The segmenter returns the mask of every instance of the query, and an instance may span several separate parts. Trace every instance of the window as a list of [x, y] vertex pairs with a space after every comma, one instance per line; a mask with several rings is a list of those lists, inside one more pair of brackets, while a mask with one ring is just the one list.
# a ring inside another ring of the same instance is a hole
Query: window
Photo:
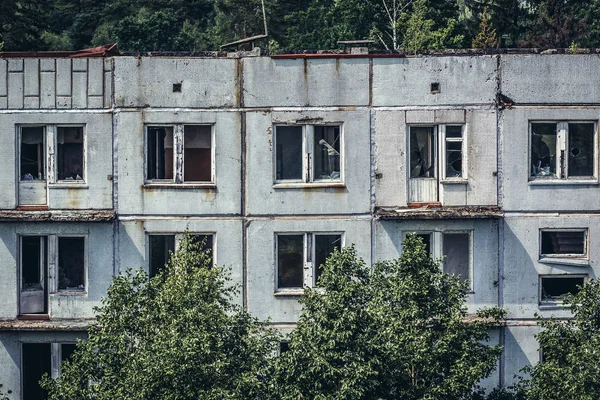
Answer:
[[304, 286], [317, 286], [319, 278], [322, 272], [323, 265], [326, 259], [335, 249], [343, 246], [341, 233], [278, 233], [276, 236], [276, 287], [278, 291], [295, 290], [302, 290]]
[[20, 170], [20, 180], [24, 181], [37, 180], [45, 180], [46, 175], [45, 166], [46, 153], [45, 138], [45, 132], [44, 127], [21, 127]]
[[471, 280], [472, 251], [471, 238], [472, 235], [470, 231], [453, 231], [439, 232], [415, 232], [417, 237], [421, 238], [426, 248], [434, 258], [443, 258], [443, 265], [442, 263], [443, 272], [458, 275], [460, 276], [461, 281]]
[[580, 288], [584, 283], [586, 276], [582, 275], [549, 275], [545, 276], [540, 276], [540, 304], [561, 304], [566, 296], [570, 294], [575, 294], [579, 292]]
[[61, 376], [61, 365], [65, 360], [69, 360], [75, 350], [76, 344], [72, 343], [22, 343], [22, 386], [23, 390], [22, 395], [24, 400], [42, 400], [47, 398], [47, 392], [40, 387], [39, 382], [41, 378], [44, 374], [48, 374], [53, 380]]
[[288, 351], [289, 351], [289, 341], [280, 341], [279, 344], [279, 355], [280, 355]]
[[275, 183], [292, 183], [343, 182], [342, 172], [342, 151], [343, 147], [341, 134], [342, 130], [339, 125], [281, 125], [275, 127]]
[[596, 177], [596, 124], [592, 122], [530, 122], [531, 138], [531, 153], [530, 158], [531, 168], [530, 179], [588, 179]]
[[58, 181], [69, 181], [71, 180], [82, 181], [84, 174], [84, 152], [83, 127], [57, 127], [57, 162], [56, 160], [57, 177]]
[[440, 165], [441, 167], [440, 175], [445, 179], [462, 179], [466, 176], [464, 170], [464, 143], [463, 126], [459, 125], [441, 125], [437, 126], [411, 126], [409, 139], [410, 161], [410, 178], [435, 178], [439, 175], [436, 167], [437, 145], [436, 135], [439, 131], [441, 151], [439, 152], [441, 159]]
[[213, 131], [211, 125], [172, 125], [168, 126], [146, 126], [146, 180], [151, 183], [202, 184], [214, 182], [214, 171], [213, 162], [214, 158], [213, 147]]
[[587, 229], [571, 229], [567, 230], [540, 230], [540, 257], [575, 258], [587, 258]]
[[58, 237], [58, 291], [85, 291], [85, 237]]
[[455, 178], [464, 178], [463, 163], [463, 131], [462, 126], [453, 126], [449, 125], [445, 127], [445, 154], [444, 173], [444, 178], [448, 179]]
[[[176, 244], [181, 240], [182, 234], [150, 234], [148, 237], [148, 254], [149, 274], [150, 278], [154, 276], [164, 269], [165, 265], [168, 261], [172, 253], [174, 253], [176, 248]], [[214, 234], [207, 234], [191, 233], [190, 235], [194, 241], [202, 244], [201, 250], [208, 253], [211, 260], [209, 264], [214, 265], [215, 261], [214, 250]]]

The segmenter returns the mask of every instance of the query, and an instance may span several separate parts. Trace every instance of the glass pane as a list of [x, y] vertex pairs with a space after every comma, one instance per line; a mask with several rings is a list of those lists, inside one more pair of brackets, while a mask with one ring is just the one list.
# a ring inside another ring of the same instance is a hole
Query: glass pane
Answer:
[[175, 235], [149, 235], [149, 276], [152, 277], [159, 273], [165, 266], [171, 255], [175, 250]]
[[470, 250], [468, 233], [448, 233], [443, 235], [443, 253], [445, 257], [443, 268], [444, 272], [454, 274], [460, 276], [461, 281], [469, 280], [469, 256]]
[[83, 180], [84, 168], [84, 146], [83, 127], [57, 127], [57, 170], [58, 180]]
[[314, 180], [340, 180], [340, 128], [337, 126], [314, 126], [314, 152], [313, 156], [314, 168]]
[[531, 123], [532, 130], [531, 159], [532, 167], [531, 176], [539, 177], [541, 176], [556, 177], [556, 159], [557, 137], [557, 123]]
[[547, 278], [542, 278], [542, 301], [551, 301], [560, 302], [569, 294], [575, 294], [579, 292], [578, 286], [582, 286], [584, 283], [584, 277], [571, 277], [551, 278]]
[[577, 255], [581, 256], [585, 255], [585, 231], [542, 231], [542, 254], [546, 255], [559, 254]]
[[458, 177], [462, 177], [462, 141], [455, 142], [446, 142], [446, 178]]
[[315, 239], [314, 243], [315, 249], [315, 258], [314, 262], [315, 270], [314, 268], [315, 274], [314, 280], [316, 285], [323, 270], [323, 266], [325, 263], [327, 258], [334, 250], [336, 248], [341, 249], [341, 235], [337, 235], [315, 235]]
[[148, 127], [147, 168], [147, 180], [160, 179], [173, 180], [173, 127]]
[[81, 291], [85, 289], [84, 275], [85, 253], [85, 238], [81, 237], [58, 237], [58, 258], [59, 264], [58, 268], [59, 278], [58, 290]]
[[446, 126], [446, 138], [462, 138], [462, 126]]
[[42, 290], [42, 277], [41, 270], [43, 261], [42, 248], [42, 242], [41, 237], [35, 236], [23, 236], [21, 243], [21, 254], [22, 288], [24, 290]]
[[568, 175], [571, 177], [592, 177], [594, 174], [594, 123], [569, 123], [568, 140]]
[[276, 126], [276, 180], [302, 180], [303, 137], [303, 128], [300, 126]]
[[410, 178], [424, 178], [435, 177], [435, 158], [434, 127], [410, 127]]
[[189, 182], [208, 182], [212, 181], [212, 162], [211, 139], [212, 135], [210, 126], [202, 126], [186, 125], [184, 128], [184, 181]]
[[44, 134], [44, 127], [23, 127], [21, 131], [20, 172], [20, 178], [25, 181], [34, 180], [45, 180], [45, 157]]
[[417, 233], [415, 237], [420, 238], [425, 245], [425, 248], [428, 253], [431, 253], [431, 234], [429, 233]]
[[278, 235], [277, 242], [278, 288], [303, 288], [304, 243], [304, 235]]
[[212, 267], [213, 263], [213, 234], [197, 234], [195, 235], [191, 235], [192, 240], [197, 243], [201, 243], [201, 251], [208, 255], [210, 260], [209, 267]]

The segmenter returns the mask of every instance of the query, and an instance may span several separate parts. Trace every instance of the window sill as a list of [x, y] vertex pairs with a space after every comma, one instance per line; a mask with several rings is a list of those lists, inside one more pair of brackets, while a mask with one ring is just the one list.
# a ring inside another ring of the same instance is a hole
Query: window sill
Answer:
[[592, 178], [594, 179], [569, 179], [535, 178], [531, 179], [530, 177], [528, 184], [532, 186], [543, 185], [598, 185], [598, 179]]
[[588, 259], [576, 258], [559, 258], [543, 257], [539, 259], [539, 263], [548, 264], [567, 265], [585, 267], [589, 267], [590, 263]]
[[278, 289], [274, 292], [274, 296], [279, 297], [293, 297], [304, 296], [305, 294], [304, 290], [302, 289]]
[[341, 182], [323, 182], [305, 183], [277, 183], [273, 184], [273, 189], [299, 189], [320, 188], [344, 188], [346, 187], [345, 183]]
[[53, 189], [89, 189], [89, 185], [85, 182], [82, 182], [78, 183], [65, 181], [62, 181], [58, 182], [49, 184], [49, 187]]
[[180, 184], [176, 183], [145, 183], [143, 186], [144, 189], [152, 190], [153, 189], [175, 189], [179, 190], [192, 189], [216, 189], [216, 183], [201, 183], [195, 184], [187, 183], [189, 184], [184, 183]]
[[544, 303], [539, 303], [538, 308], [543, 311], [548, 310], [563, 310], [570, 309], [570, 306], [567, 305], [562, 302], [542, 302]]
[[466, 179], [445, 179], [440, 181], [441, 184], [468, 184], [468, 180]]
[[81, 297], [86, 296], [89, 294], [85, 291], [73, 291], [65, 290], [61, 290], [57, 292], [50, 294], [53, 296], [79, 296]]

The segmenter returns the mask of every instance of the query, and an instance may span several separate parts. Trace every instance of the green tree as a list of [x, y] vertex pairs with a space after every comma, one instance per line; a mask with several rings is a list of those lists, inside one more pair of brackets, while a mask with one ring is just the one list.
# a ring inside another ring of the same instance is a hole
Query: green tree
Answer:
[[484, 49], [496, 47], [498, 43], [496, 34], [496, 30], [492, 26], [488, 17], [487, 6], [483, 12], [481, 21], [480, 26], [480, 30], [476, 37], [473, 39], [472, 46], [474, 48], [482, 48]]
[[536, 336], [543, 356], [543, 361], [523, 369], [530, 377], [520, 382], [519, 388], [527, 393], [527, 399], [536, 400], [540, 399], [549, 400], [567, 399], [590, 400], [600, 398], [600, 365], [598, 361], [600, 354], [600, 280], [592, 279], [581, 288], [580, 292], [565, 299], [565, 304], [570, 306], [573, 318], [566, 321], [553, 318], [547, 319], [538, 318], [542, 331]]
[[275, 361], [273, 389], [278, 399], [301, 399], [463, 399], [473, 395], [478, 381], [491, 373], [502, 351], [501, 347], [487, 344], [490, 329], [496, 327], [503, 314], [499, 309], [482, 310], [474, 319], [468, 322], [465, 304], [468, 288], [457, 276], [442, 273], [438, 261], [432, 259], [421, 240], [410, 234], [403, 244], [403, 253], [399, 259], [376, 264], [372, 271], [357, 256], [353, 247], [334, 252], [327, 261], [319, 281], [320, 288], [307, 290], [301, 301], [303, 309], [296, 328], [290, 336], [289, 350]]
[[115, 277], [101, 306], [96, 309], [97, 319], [89, 329], [87, 341], [79, 341], [72, 359], [63, 364], [61, 377], [56, 380], [44, 378], [43, 385], [49, 392], [49, 399], [75, 400], [88, 399], [215, 399], [245, 399], [266, 397], [269, 359], [275, 352], [276, 334], [232, 302], [236, 290], [221, 269], [210, 267], [210, 258], [200, 251], [201, 246], [186, 235], [162, 272], [149, 280], [144, 272], [128, 273]]
[[449, 19], [446, 26], [443, 26], [436, 29], [436, 25], [434, 21], [427, 16], [432, 11], [428, 4], [428, 0], [415, 0], [412, 5], [411, 13], [405, 17], [405, 22], [403, 28], [404, 33], [402, 47], [407, 51], [414, 54], [420, 51], [428, 49], [442, 49], [448, 47], [459, 47], [465, 36], [457, 32], [457, 21], [454, 19]]

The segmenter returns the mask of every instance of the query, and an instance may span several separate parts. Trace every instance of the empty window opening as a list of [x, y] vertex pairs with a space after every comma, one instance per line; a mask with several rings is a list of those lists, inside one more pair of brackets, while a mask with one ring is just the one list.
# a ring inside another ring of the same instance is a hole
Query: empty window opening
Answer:
[[589, 122], [576, 122], [572, 123], [562, 122], [557, 123], [541, 122], [531, 123], [531, 177], [543, 177], [559, 179], [564, 179], [572, 177], [579, 178], [590, 178], [595, 176], [595, 162], [596, 158], [595, 143], [595, 123]]
[[586, 231], [541, 231], [541, 256], [567, 256], [584, 257], [587, 255], [586, 242]]
[[279, 353], [280, 355], [288, 351], [289, 349], [289, 341], [280, 341], [279, 344]]
[[208, 182], [212, 181], [212, 137], [211, 126], [193, 125], [185, 125], [184, 130], [184, 182]]
[[40, 387], [39, 382], [44, 374], [51, 375], [51, 343], [22, 343], [22, 376], [23, 400], [43, 400], [47, 398], [47, 392]]
[[341, 173], [342, 157], [341, 127], [337, 125], [315, 125], [297, 126], [284, 125], [275, 127], [275, 182], [284, 181], [298, 182], [337, 181], [342, 180]]
[[432, 178], [436, 176], [435, 169], [435, 140], [434, 127], [410, 127], [410, 178]]
[[446, 157], [445, 174], [445, 178], [463, 178], [463, 137], [462, 126], [451, 126], [449, 125], [445, 127]]
[[314, 244], [315, 248], [314, 253], [315, 253], [314, 262], [315, 266], [314, 281], [315, 286], [318, 286], [318, 281], [322, 273], [327, 258], [333, 253], [336, 248], [340, 250], [342, 238], [340, 234], [315, 234]]
[[57, 180], [83, 180], [84, 172], [84, 140], [83, 127], [57, 127]]
[[168, 261], [171, 255], [175, 250], [175, 235], [149, 235], [149, 276], [152, 277], [156, 275], [165, 268], [165, 265]]
[[432, 234], [430, 233], [418, 233], [417, 232], [416, 237], [421, 239], [421, 240], [425, 246], [426, 253], [427, 252], [431, 254], [432, 249], [431, 246], [431, 238]]
[[147, 172], [147, 179], [154, 180], [173, 180], [173, 127], [148, 127]]
[[584, 283], [585, 278], [582, 276], [545, 276], [541, 278], [541, 302], [545, 303], [561, 303], [564, 299], [564, 298], [570, 294], [577, 294]]
[[303, 283], [304, 246], [304, 235], [277, 235], [277, 266], [278, 288], [303, 288]]
[[58, 289], [64, 291], [85, 291], [85, 237], [58, 237]]
[[192, 240], [196, 243], [200, 243], [201, 247], [200, 246], [200, 250], [209, 257], [209, 267], [212, 267], [214, 262], [213, 255], [213, 234], [192, 234], [191, 236]]
[[470, 252], [470, 237], [469, 233], [443, 233], [443, 253], [445, 257], [443, 267], [443, 272], [454, 274], [460, 276], [461, 281], [465, 281], [469, 279]]
[[45, 131], [44, 127], [21, 127], [20, 170], [20, 179], [24, 181], [39, 180], [45, 180], [45, 139], [44, 141]]
[[20, 289], [19, 314], [47, 314], [47, 292], [48, 288], [47, 261], [48, 257], [47, 250], [47, 245], [48, 241], [46, 236], [21, 236], [20, 241]]

